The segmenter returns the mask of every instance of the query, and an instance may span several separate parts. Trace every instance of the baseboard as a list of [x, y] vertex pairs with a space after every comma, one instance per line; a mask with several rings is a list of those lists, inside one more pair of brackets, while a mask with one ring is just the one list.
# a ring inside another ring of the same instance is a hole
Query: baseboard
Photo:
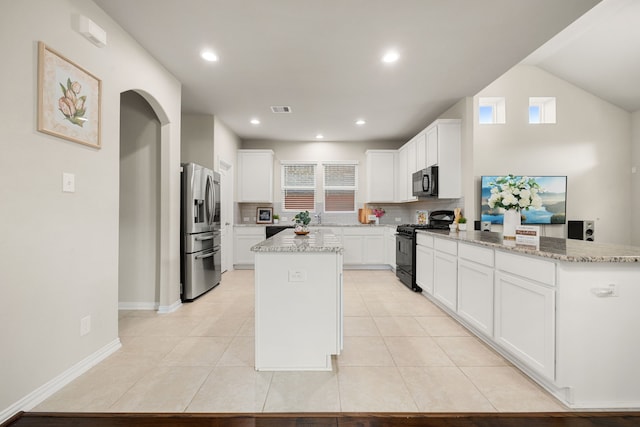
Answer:
[[118, 310], [156, 310], [159, 308], [159, 304], [155, 302], [118, 302]]
[[0, 423], [2, 423], [20, 411], [29, 411], [80, 376], [118, 350], [122, 346], [118, 337], [111, 342], [79, 362], [22, 398], [7, 408], [0, 411]]
[[182, 301], [179, 299], [172, 304], [168, 306], [158, 306], [157, 310], [159, 314], [166, 314], [171, 313], [177, 310], [182, 305]]

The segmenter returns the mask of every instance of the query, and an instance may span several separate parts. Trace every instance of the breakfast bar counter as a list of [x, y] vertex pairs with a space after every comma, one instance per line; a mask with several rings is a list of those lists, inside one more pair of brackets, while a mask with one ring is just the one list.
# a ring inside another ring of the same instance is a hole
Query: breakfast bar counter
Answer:
[[482, 231], [440, 232], [423, 230], [417, 232], [416, 281], [426, 296], [571, 408], [610, 409], [640, 409], [640, 335], [637, 330], [640, 323], [640, 248], [555, 238], [541, 237], [537, 247], [517, 245], [512, 241], [503, 241], [502, 234]]
[[291, 230], [286, 230], [250, 248], [255, 254], [255, 370], [277, 371], [286, 370], [332, 370], [331, 356], [340, 354], [343, 347], [343, 309], [342, 244], [329, 228], [311, 231], [308, 235], [297, 235]]

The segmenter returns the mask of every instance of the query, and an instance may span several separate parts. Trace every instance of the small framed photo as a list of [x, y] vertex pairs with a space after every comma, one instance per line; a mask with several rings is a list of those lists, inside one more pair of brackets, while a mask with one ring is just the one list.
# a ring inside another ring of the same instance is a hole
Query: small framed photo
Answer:
[[80, 66], [39, 41], [38, 46], [38, 120], [37, 127], [38, 131], [94, 148], [101, 149], [101, 80]]
[[273, 223], [273, 208], [271, 207], [258, 207], [257, 210], [256, 223], [261, 224], [269, 224]]

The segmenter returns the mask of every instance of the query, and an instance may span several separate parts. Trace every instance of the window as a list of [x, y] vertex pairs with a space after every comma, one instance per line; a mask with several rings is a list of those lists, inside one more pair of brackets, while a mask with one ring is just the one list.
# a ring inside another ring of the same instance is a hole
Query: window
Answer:
[[529, 97], [529, 124], [552, 124], [556, 123], [556, 97]]
[[316, 163], [300, 163], [283, 163], [281, 176], [283, 197], [283, 210], [288, 211], [315, 211], [316, 173]]
[[324, 163], [324, 208], [325, 212], [355, 212], [355, 204], [357, 185], [357, 163]]
[[506, 124], [506, 112], [505, 97], [479, 97], [479, 124]]

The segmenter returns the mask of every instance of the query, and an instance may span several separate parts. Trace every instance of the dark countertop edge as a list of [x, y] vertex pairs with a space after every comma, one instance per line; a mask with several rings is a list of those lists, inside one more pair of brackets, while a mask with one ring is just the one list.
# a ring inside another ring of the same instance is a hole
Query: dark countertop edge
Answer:
[[[482, 231], [469, 231], [453, 233], [447, 231], [420, 230], [416, 232], [429, 234], [447, 239], [508, 251], [573, 263], [640, 263], [640, 248], [636, 247], [589, 242], [551, 237], [540, 237], [540, 249], [522, 245], [516, 246], [509, 246], [501, 242], [502, 238], [501, 233]], [[589, 252], [594, 254], [567, 254], [567, 244], [575, 248], [571, 249]], [[635, 252], [635, 254], [614, 254], [617, 252]], [[478, 234], [488, 239], [478, 239]]]

